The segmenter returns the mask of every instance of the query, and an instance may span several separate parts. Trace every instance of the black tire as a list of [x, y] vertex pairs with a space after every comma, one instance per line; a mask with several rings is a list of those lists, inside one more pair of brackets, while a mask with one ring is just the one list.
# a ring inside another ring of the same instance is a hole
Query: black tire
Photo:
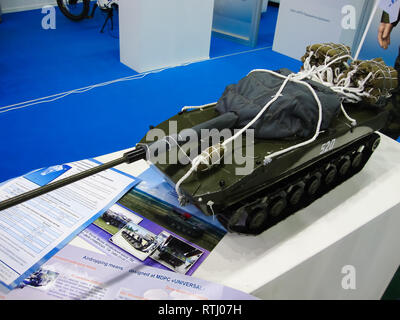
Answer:
[[339, 171], [340, 176], [344, 176], [348, 173], [352, 166], [351, 160], [348, 158], [344, 158], [340, 163]]
[[359, 168], [362, 162], [363, 156], [364, 155], [360, 152], [356, 153], [352, 161], [352, 167], [355, 169]]
[[321, 180], [320, 176], [316, 175], [315, 175], [309, 180], [307, 188], [307, 194], [310, 196], [314, 196], [318, 192], [321, 185]]
[[290, 193], [288, 197], [288, 198], [290, 205], [294, 206], [300, 203], [301, 199], [303, 196], [304, 192], [304, 188], [299, 186], [295, 187], [294, 187], [292, 191]]
[[268, 211], [269, 215], [270, 215], [275, 218], [276, 217], [280, 216], [284, 211], [287, 205], [287, 203], [286, 198], [280, 197], [279, 197], [272, 201], [272, 202], [269, 207]]
[[331, 165], [326, 171], [325, 178], [324, 176], [324, 181], [325, 185], [331, 185], [335, 180], [337, 176], [337, 170], [335, 166]]
[[228, 218], [227, 223], [228, 229], [232, 229], [233, 228], [239, 223], [244, 210], [244, 208], [242, 207], [234, 211], [234, 213]]
[[60, 10], [66, 17], [73, 21], [78, 21], [82, 20], [88, 16], [88, 14], [90, 7], [90, 0], [57, 0], [57, 3]]
[[246, 224], [247, 228], [253, 232], [257, 232], [263, 229], [267, 221], [267, 215], [266, 208], [258, 207], [257, 207], [250, 212], [246, 221]]
[[371, 140], [370, 143], [370, 148], [373, 153], [376, 150], [380, 143], [381, 139], [379, 135], [377, 134], [375, 134]]

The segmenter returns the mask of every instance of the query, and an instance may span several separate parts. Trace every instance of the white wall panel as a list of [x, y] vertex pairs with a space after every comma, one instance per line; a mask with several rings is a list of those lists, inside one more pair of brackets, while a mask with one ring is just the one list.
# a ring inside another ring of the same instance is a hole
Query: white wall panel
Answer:
[[127, 0], [120, 0], [120, 6], [119, 17], [120, 51], [121, 62], [138, 72], [142, 72], [209, 59], [214, 0]]
[[56, 4], [56, 0], [0, 0], [1, 7], [3, 13], [20, 11], [36, 9], [40, 8], [46, 5], [54, 5]]

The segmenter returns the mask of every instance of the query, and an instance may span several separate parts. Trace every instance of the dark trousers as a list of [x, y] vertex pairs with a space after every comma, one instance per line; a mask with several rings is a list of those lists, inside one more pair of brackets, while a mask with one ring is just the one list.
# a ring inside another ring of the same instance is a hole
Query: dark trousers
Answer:
[[[400, 46], [399, 49], [398, 55], [396, 59], [394, 67], [396, 70], [398, 74], [398, 78], [400, 81]], [[400, 83], [399, 81], [399, 85], [400, 87]]]
[[396, 59], [394, 67], [398, 74], [398, 87], [392, 92], [392, 96], [389, 100], [387, 107], [389, 111], [389, 116], [387, 124], [381, 132], [389, 136], [394, 139], [397, 139], [400, 135], [400, 46], [399, 49], [399, 53]]

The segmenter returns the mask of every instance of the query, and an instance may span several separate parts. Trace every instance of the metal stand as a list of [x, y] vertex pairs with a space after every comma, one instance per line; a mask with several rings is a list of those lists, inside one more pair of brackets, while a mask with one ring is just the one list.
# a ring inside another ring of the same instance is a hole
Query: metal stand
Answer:
[[104, 33], [104, 29], [106, 25], [109, 20], [111, 21], [111, 30], [113, 30], [113, 8], [109, 8], [111, 9], [107, 9], [107, 17], [104, 23], [100, 32], [100, 33]]
[[94, 5], [92, 9], [92, 10], [91, 14], [87, 17], [90, 19], [94, 17], [94, 14], [97, 8], [98, 8], [98, 4], [97, 3], [95, 4]]

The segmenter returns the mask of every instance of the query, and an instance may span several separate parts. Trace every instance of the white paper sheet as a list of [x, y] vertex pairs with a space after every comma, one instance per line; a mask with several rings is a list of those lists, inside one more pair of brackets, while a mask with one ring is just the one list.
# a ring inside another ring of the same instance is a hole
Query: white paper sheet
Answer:
[[[9, 289], [14, 287], [47, 260], [72, 239], [75, 235], [86, 227], [113, 204], [125, 193], [136, 184], [139, 180], [110, 168], [105, 171], [26, 202], [0, 212], [0, 284]], [[94, 160], [83, 160], [73, 163], [45, 168], [32, 172], [24, 176], [9, 181], [0, 187], [0, 201], [4, 200], [48, 183], [82, 171], [98, 165]]]
[[248, 300], [255, 300], [255, 297], [234, 289], [200, 279], [152, 267], [124, 262], [117, 258], [96, 253], [69, 245], [59, 252], [36, 272], [23, 281], [21, 285], [5, 295], [0, 294], [0, 299], [5, 300], [109, 300]]

